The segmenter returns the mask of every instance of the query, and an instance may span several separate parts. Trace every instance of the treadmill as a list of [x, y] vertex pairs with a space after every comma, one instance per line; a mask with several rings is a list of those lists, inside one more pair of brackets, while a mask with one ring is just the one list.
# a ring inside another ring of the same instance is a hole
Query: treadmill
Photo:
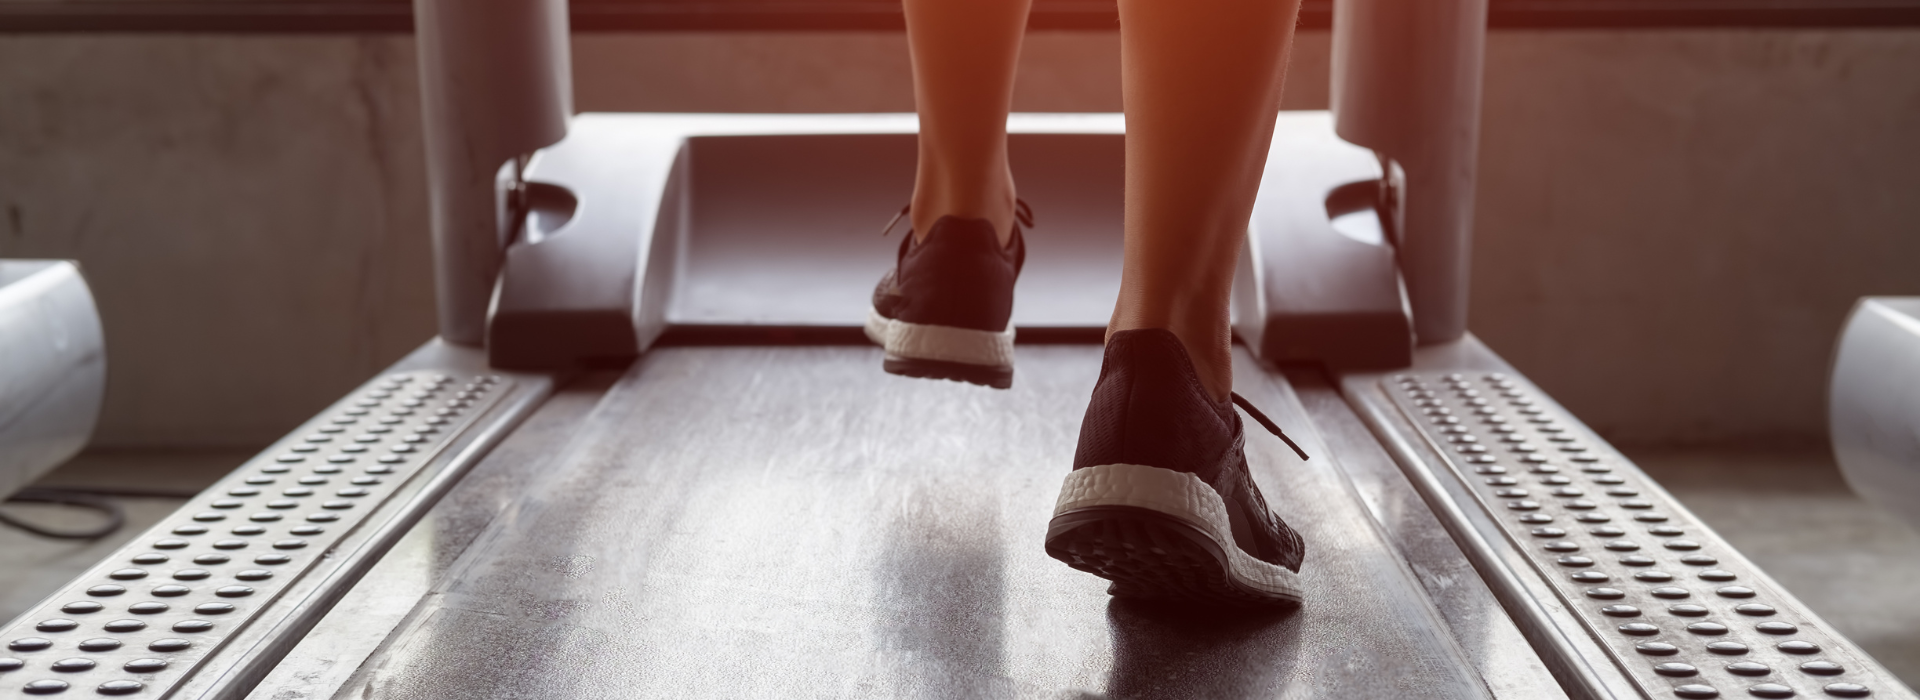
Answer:
[[1101, 358], [1100, 336], [1118, 284], [1124, 123], [1118, 114], [1017, 114], [1009, 121], [1012, 164], [1038, 215], [1014, 316], [1020, 342], [1014, 387], [1004, 391], [882, 374], [881, 351], [860, 337], [870, 286], [893, 260], [879, 225], [910, 194], [916, 122], [912, 115], [570, 114], [564, 0], [417, 0], [442, 334], [353, 391], [0, 631], [0, 694], [155, 698], [1098, 697], [1511, 698], [1915, 697], [1914, 693], [1730, 546], [1615, 449], [1465, 330], [1466, 270], [1485, 7], [1483, 0], [1340, 0], [1335, 7], [1334, 111], [1281, 114], [1235, 286], [1236, 388], [1288, 430], [1312, 459], [1251, 433], [1247, 456], [1262, 491], [1307, 540], [1303, 605], [1278, 610], [1215, 609], [1108, 597], [1105, 582], [1047, 558], [1040, 543]]

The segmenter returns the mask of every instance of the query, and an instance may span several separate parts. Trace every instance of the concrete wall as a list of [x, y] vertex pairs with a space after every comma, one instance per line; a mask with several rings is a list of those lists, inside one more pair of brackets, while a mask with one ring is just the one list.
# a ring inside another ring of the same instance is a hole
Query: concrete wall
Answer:
[[[1823, 436], [1821, 394], [1830, 344], [1851, 298], [1865, 294], [1919, 294], [1920, 146], [1920, 31], [1669, 31], [1657, 32], [1499, 32], [1490, 39], [1472, 328], [1597, 427], [1626, 442], [1811, 441]], [[98, 442], [117, 446], [255, 444], [271, 439], [433, 333], [413, 46], [406, 36], [25, 36], [0, 36], [0, 256], [80, 258], [106, 315], [112, 379]], [[906, 111], [913, 107], [903, 38], [878, 34], [579, 35], [574, 42], [578, 109], [585, 111]], [[1118, 110], [1118, 37], [1097, 33], [1038, 33], [1028, 40], [1015, 108], [1030, 111]], [[1294, 54], [1285, 106], [1322, 109], [1327, 101], [1327, 35], [1305, 33]]]
[[1920, 294], [1920, 71], [1920, 31], [1777, 32], [1496, 33], [1488, 54], [1471, 328], [1610, 438], [1626, 442], [1799, 442], [1825, 439], [1825, 387], [1832, 345], [1854, 298], [1872, 294]]
[[433, 318], [423, 161], [411, 41], [399, 38], [178, 36], [0, 36], [0, 257], [56, 257], [80, 259], [101, 308], [108, 347], [108, 393], [95, 445], [256, 444], [271, 440], [432, 334]]

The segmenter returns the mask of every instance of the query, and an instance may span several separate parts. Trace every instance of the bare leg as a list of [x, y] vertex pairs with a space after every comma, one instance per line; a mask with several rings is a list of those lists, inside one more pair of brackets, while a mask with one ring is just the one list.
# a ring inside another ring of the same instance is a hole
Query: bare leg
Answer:
[[1123, 97], [1126, 111], [1125, 246], [1122, 286], [1108, 332], [1141, 328], [1167, 328], [1183, 341], [1204, 383], [1222, 401], [1231, 390], [1229, 303], [1232, 279], [1274, 128], [1299, 0], [1119, 0], [1123, 49]]
[[915, 234], [923, 238], [937, 218], [947, 215], [990, 220], [1004, 245], [1010, 236], [1014, 215], [1015, 190], [1007, 159], [1006, 132], [1015, 68], [1031, 0], [905, 0], [904, 5], [913, 68], [916, 104], [920, 121], [918, 163], [911, 215]]

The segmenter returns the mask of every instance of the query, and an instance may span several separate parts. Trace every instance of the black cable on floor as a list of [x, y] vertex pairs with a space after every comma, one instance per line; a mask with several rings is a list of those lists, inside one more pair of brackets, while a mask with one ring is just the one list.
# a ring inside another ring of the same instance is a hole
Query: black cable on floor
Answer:
[[28, 487], [17, 492], [7, 499], [7, 503], [46, 503], [86, 508], [100, 513], [107, 518], [107, 522], [95, 528], [83, 530], [57, 530], [24, 520], [4, 512], [0, 512], [0, 524], [8, 525], [38, 536], [57, 539], [97, 539], [115, 532], [125, 524], [125, 511], [109, 497], [134, 497], [188, 499], [197, 494], [175, 491], [128, 488], [85, 488]]
[[109, 497], [152, 498], [186, 500], [199, 496], [199, 491], [190, 491], [163, 489], [152, 489], [121, 487], [37, 487], [45, 490], [66, 493], [75, 493]]

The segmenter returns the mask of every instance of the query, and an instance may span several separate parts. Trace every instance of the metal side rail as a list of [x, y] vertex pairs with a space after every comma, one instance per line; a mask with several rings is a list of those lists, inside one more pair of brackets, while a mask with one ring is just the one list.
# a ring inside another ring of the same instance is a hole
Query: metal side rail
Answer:
[[431, 341], [252, 459], [126, 546], [0, 630], [0, 697], [75, 694], [160, 698], [218, 698], [243, 696], [386, 550], [479, 459], [552, 392], [553, 380], [548, 376], [498, 373], [488, 369], [481, 352]]
[[1668, 698], [1915, 697], [1913, 692], [1748, 561], [1611, 446], [1473, 338], [1421, 352], [1410, 371], [1344, 376], [1343, 391], [1443, 519], [1548, 664], [1575, 696]]

